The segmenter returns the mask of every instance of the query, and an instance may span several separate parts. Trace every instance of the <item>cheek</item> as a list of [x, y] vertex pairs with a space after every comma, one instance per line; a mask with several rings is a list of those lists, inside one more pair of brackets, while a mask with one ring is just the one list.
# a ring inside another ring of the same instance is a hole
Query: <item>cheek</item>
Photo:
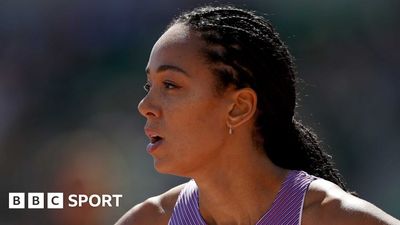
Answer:
[[211, 147], [219, 142], [226, 127], [222, 110], [217, 101], [210, 99], [195, 99], [197, 100], [188, 101], [179, 105], [179, 107], [172, 108], [172, 103], [171, 105], [169, 119], [166, 118], [167, 125], [173, 136], [181, 139], [176, 142], [181, 145], [185, 145], [186, 148], [192, 148], [196, 145]]

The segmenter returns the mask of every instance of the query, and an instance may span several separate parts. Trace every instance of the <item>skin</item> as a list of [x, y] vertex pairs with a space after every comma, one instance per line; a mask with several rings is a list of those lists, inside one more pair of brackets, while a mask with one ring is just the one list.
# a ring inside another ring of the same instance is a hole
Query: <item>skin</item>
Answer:
[[[238, 90], [229, 87], [221, 96], [215, 92], [215, 78], [200, 51], [206, 45], [197, 33], [190, 31], [188, 27], [178, 23], [164, 33], [153, 47], [147, 69], [149, 91], [138, 106], [139, 112], [147, 118], [146, 128], [163, 137], [163, 143], [154, 151], [150, 153], [154, 160], [154, 166], [158, 172], [194, 178], [200, 190], [199, 202], [201, 214], [208, 224], [255, 224], [271, 205], [288, 171], [274, 165], [258, 146], [254, 144], [252, 134], [257, 101], [257, 94], [251, 89], [246, 88]], [[400, 224], [400, 222], [371, 204], [347, 193], [331, 182], [319, 179], [311, 183], [305, 199], [301, 224]], [[158, 196], [150, 198], [132, 208], [115, 225], [167, 224], [173, 210], [177, 198], [184, 185], [180, 185]], [[233, 127], [233, 134], [228, 134], [229, 126]]]

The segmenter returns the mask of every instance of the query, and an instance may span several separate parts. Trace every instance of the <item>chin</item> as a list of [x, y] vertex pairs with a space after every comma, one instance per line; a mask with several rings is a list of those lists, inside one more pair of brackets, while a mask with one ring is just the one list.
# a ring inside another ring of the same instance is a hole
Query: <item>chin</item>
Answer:
[[165, 161], [157, 159], [154, 159], [154, 167], [157, 172], [161, 174], [166, 174], [183, 177], [190, 177], [182, 171], [183, 170], [178, 169], [176, 165], [172, 165], [172, 163], [168, 163]]

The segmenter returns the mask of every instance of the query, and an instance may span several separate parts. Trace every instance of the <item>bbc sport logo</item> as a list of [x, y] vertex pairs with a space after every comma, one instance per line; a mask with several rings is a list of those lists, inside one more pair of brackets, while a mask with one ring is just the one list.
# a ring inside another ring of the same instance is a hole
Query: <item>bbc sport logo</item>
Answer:
[[[28, 192], [27, 195], [23, 192], [9, 192], [9, 209], [25, 209], [27, 202], [27, 209], [45, 209], [45, 202], [47, 203], [46, 206], [47, 209], [64, 209], [64, 193], [60, 192], [48, 192], [45, 197], [45, 192]], [[88, 204], [92, 207], [119, 207], [120, 199], [124, 196], [121, 194], [104, 194], [100, 195], [94, 194], [90, 195], [82, 194], [70, 194], [68, 197], [68, 207], [81, 207]]]

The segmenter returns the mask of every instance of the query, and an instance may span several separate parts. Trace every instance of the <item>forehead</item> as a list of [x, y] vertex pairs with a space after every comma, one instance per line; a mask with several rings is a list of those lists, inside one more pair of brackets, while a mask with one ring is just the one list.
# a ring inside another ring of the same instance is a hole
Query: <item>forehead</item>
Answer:
[[179, 23], [172, 26], [166, 31], [164, 33], [158, 40], [155, 45], [155, 47], [159, 47], [163, 45], [166, 45], [174, 43], [184, 43], [188, 41], [193, 35], [189, 27], [183, 24]]
[[203, 56], [201, 54], [201, 49], [205, 47], [205, 43], [199, 36], [196, 32], [191, 31], [189, 27], [185, 25], [181, 24], [175, 24], [168, 29], [158, 40], [153, 47], [149, 58], [148, 67], [150, 70], [154, 67], [158, 67], [159, 65], [166, 64], [179, 65], [185, 67], [192, 66], [195, 64], [202, 64], [203, 60]]

